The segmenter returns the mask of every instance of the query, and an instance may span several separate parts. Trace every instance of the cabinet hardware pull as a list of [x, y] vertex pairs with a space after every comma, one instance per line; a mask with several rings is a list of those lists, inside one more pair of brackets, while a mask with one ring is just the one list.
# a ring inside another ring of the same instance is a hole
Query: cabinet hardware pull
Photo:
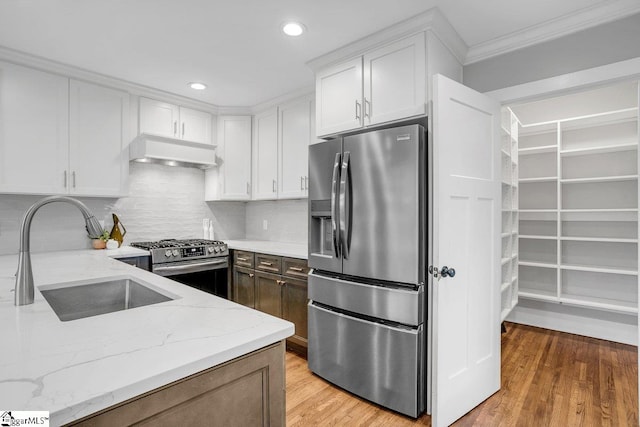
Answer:
[[72, 185], [75, 190], [76, 187], [76, 173], [74, 170], [72, 173]]
[[247, 195], [250, 194], [250, 185], [247, 181], [246, 187], [246, 191]]
[[280, 282], [280, 286], [284, 286], [286, 283], [286, 282], [282, 280], [278, 282]]
[[359, 102], [357, 101], [359, 100], [355, 100], [355, 117], [358, 121], [359, 120], [361, 119], [360, 114], [360, 107], [361, 107]]
[[174, 136], [177, 135], [177, 121], [174, 121]]
[[300, 183], [300, 189], [303, 190], [304, 190], [304, 177], [301, 176], [300, 179], [301, 180]]
[[263, 261], [261, 261], [260, 264], [263, 265], [268, 266], [272, 266], [273, 264], [274, 263]]
[[276, 180], [272, 180], [272, 192], [274, 192], [275, 194], [276, 190]]
[[[364, 117], [367, 118], [367, 116], [370, 120], [371, 107], [371, 103], [365, 97], [364, 99]], [[370, 107], [368, 108], [367, 109], [367, 104]], [[368, 111], [370, 112], [367, 112]]]
[[185, 124], [183, 121], [182, 126], [182, 136], [184, 139], [185, 131]]
[[237, 257], [237, 260], [242, 261], [248, 261], [248, 259], [243, 257]]
[[67, 182], [67, 172], [65, 169], [64, 174], [64, 188], [67, 188], [68, 183]]
[[306, 176], [304, 177], [305, 183], [305, 190], [306, 190], [310, 189], [308, 187], [308, 176]]
[[249, 278], [253, 278], [254, 276], [254, 274], [253, 273], [249, 273]]
[[289, 269], [294, 271], [301, 272], [303, 271], [303, 268], [297, 267], [290, 267]]

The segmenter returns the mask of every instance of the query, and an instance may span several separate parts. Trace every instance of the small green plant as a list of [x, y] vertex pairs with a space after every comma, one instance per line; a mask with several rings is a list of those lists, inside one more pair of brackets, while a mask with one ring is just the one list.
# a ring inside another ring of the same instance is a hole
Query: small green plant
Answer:
[[109, 240], [110, 236], [110, 232], [106, 230], [103, 231], [103, 232], [98, 238], [103, 241], [106, 242]]

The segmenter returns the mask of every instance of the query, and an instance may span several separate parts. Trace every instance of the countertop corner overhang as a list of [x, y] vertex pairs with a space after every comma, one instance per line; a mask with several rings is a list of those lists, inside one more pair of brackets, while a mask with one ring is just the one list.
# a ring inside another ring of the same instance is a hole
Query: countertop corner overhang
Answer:
[[275, 241], [253, 240], [226, 240], [225, 241], [230, 249], [241, 250], [259, 253], [263, 253], [272, 255], [303, 259], [308, 259], [308, 249], [306, 244], [279, 242]]
[[[119, 254], [106, 251], [85, 250], [31, 254], [36, 287], [34, 304], [15, 308], [13, 301], [17, 255], [0, 256], [0, 320], [5, 345], [0, 357], [0, 401], [4, 408], [16, 410], [44, 410], [50, 412], [51, 425], [61, 425], [91, 414], [174, 381], [228, 361], [291, 336], [295, 329], [291, 323], [194, 289], [110, 258]], [[39, 286], [103, 278], [113, 276], [129, 276], [176, 295], [178, 299], [148, 306], [65, 322], [61, 322], [38, 290]], [[143, 253], [126, 251], [124, 257]]]

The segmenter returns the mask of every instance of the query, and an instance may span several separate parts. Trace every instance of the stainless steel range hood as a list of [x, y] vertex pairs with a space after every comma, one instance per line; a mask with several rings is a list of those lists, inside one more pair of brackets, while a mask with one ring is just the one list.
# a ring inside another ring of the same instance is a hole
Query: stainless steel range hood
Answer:
[[215, 145], [211, 144], [205, 144], [171, 138], [155, 135], [142, 133], [131, 142], [129, 146], [129, 155], [130, 161], [149, 163], [158, 163], [173, 166], [194, 167], [204, 169], [210, 168], [216, 165]]

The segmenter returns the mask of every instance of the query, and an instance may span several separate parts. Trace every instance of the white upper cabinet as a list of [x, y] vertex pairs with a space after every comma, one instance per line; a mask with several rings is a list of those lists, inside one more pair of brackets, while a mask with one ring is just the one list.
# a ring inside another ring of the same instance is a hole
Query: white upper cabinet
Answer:
[[67, 192], [65, 185], [68, 181], [68, 83], [67, 78], [0, 61], [0, 191], [4, 193], [59, 194]]
[[180, 126], [181, 138], [190, 141], [211, 144], [212, 142], [211, 135], [212, 119], [212, 115], [208, 113], [183, 107], [180, 107]]
[[191, 109], [152, 99], [140, 97], [139, 120], [139, 133], [145, 133], [203, 143], [212, 144], [211, 135], [212, 115], [208, 113]]
[[308, 197], [308, 149], [312, 136], [313, 97], [308, 97], [279, 106], [279, 132], [278, 147], [279, 156], [278, 199]]
[[206, 172], [205, 191], [205, 200], [251, 200], [251, 116], [218, 116], [218, 135], [217, 140], [218, 162], [219, 166], [217, 170], [210, 170]]
[[125, 193], [128, 174], [128, 154], [126, 150], [129, 112], [129, 95], [125, 92], [71, 79], [70, 86], [70, 110], [69, 190], [70, 194], [96, 196], [119, 196]]
[[364, 125], [372, 125], [392, 121], [408, 117], [417, 116], [426, 114], [426, 63], [425, 36], [423, 32], [412, 37], [404, 39], [368, 53], [364, 55], [364, 90], [363, 109]]
[[316, 76], [316, 125], [318, 135], [327, 135], [361, 127], [363, 122], [362, 116], [363, 78], [362, 56], [352, 60], [341, 63], [318, 72]]
[[277, 196], [278, 187], [278, 108], [276, 107], [262, 113], [255, 115], [253, 121], [254, 138], [253, 141], [253, 199], [275, 199]]
[[363, 127], [426, 114], [426, 59], [425, 34], [423, 32], [367, 52], [355, 58], [321, 70], [316, 74], [316, 124], [318, 136], [330, 135]]

